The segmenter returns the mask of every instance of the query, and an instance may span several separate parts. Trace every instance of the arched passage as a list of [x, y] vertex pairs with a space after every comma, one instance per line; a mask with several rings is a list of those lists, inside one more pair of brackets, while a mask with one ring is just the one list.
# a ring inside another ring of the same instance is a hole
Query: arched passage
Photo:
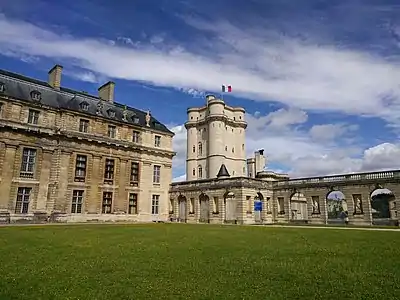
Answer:
[[391, 214], [391, 207], [394, 203], [395, 197], [392, 191], [386, 188], [377, 187], [370, 195], [371, 206], [372, 222], [373, 225], [386, 225], [390, 224]]
[[328, 222], [331, 223], [343, 223], [348, 222], [348, 211], [347, 202], [344, 195], [341, 191], [331, 191], [327, 194], [326, 198], [327, 206], [327, 212]]
[[306, 198], [303, 194], [299, 192], [295, 192], [290, 198], [290, 209], [291, 213], [290, 217], [292, 221], [297, 221], [295, 220], [303, 221], [308, 219], [307, 203], [307, 199]]
[[185, 196], [181, 195], [178, 198], [179, 210], [179, 214], [178, 221], [181, 222], [186, 222], [187, 218], [187, 200]]
[[210, 215], [210, 207], [209, 198], [206, 194], [202, 193], [199, 197], [200, 209], [200, 215], [199, 222], [205, 223], [209, 223]]
[[228, 223], [236, 223], [237, 219], [237, 201], [235, 198], [235, 194], [232, 192], [226, 192], [224, 196], [225, 216], [225, 222]]

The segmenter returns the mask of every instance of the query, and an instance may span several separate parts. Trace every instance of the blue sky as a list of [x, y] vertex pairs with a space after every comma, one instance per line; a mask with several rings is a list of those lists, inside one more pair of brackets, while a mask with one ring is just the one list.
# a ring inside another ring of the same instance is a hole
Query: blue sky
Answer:
[[187, 107], [203, 104], [205, 93], [219, 93], [221, 84], [231, 84], [234, 92], [224, 97], [229, 105], [243, 106], [247, 112], [247, 150], [249, 154], [262, 147], [268, 155], [268, 169], [287, 172], [292, 176], [306, 176], [400, 168], [400, 146], [398, 142], [400, 118], [400, 6], [397, 1], [362, 1], [224, 0], [160, 0], [110, 1], [101, 0], [69, 1], [44, 1], [0, 0], [0, 68], [46, 80], [48, 70], [57, 62], [65, 67], [61, 85], [95, 94], [99, 85], [108, 80], [116, 81], [116, 101], [142, 109], [150, 109], [155, 116], [175, 132], [174, 147], [178, 154], [174, 161], [173, 174], [175, 178], [184, 175], [186, 140], [184, 126]]

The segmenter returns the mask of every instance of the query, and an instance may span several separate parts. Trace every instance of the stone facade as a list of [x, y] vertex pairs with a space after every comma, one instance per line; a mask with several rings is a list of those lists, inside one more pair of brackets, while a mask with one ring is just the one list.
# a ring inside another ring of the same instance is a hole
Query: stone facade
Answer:
[[172, 177], [172, 159], [175, 154], [172, 149], [173, 134], [151, 114], [114, 102], [114, 82], [109, 82], [99, 88], [99, 95], [95, 96], [61, 87], [62, 66], [55, 66], [49, 73], [48, 83], [5, 71], [0, 69], [0, 222], [37, 222], [54, 221], [77, 222], [100, 221], [164, 221], [168, 219], [168, 192]]
[[[263, 150], [256, 151], [254, 157], [246, 160], [243, 152], [228, 156], [224, 145], [234, 146], [244, 149], [245, 132], [244, 109], [240, 108], [235, 109], [242, 116], [236, 124], [232, 116], [222, 109], [228, 107], [223, 101], [212, 96], [207, 96], [207, 103], [205, 107], [188, 109], [188, 120], [186, 124], [188, 141], [187, 162], [187, 181], [172, 183], [170, 190], [170, 221], [195, 223], [202, 222], [208, 223], [265, 224], [287, 223], [292, 222], [314, 224], [341, 224], [368, 225], [399, 224], [398, 206], [396, 204], [396, 196], [400, 194], [400, 170], [308, 178], [290, 179], [288, 175], [265, 171], [266, 161]], [[239, 134], [227, 135], [214, 129], [220, 125], [213, 125], [217, 118], [221, 124], [222, 129], [229, 121]], [[206, 177], [195, 176], [198, 166], [209, 168]], [[196, 152], [200, 138], [202, 145], [208, 145], [207, 151], [203, 153]], [[212, 105], [219, 105], [218, 118], [212, 115]], [[329, 196], [338, 191], [342, 192], [342, 199], [336, 199]], [[248, 171], [240, 170], [245, 163]], [[208, 128], [208, 133], [203, 132]]]

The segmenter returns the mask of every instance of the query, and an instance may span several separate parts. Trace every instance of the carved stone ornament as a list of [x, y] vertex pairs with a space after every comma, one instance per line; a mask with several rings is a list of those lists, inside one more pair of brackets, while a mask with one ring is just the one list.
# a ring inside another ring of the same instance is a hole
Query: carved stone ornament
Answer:
[[148, 109], [145, 119], [147, 128], [148, 127], [150, 127], [150, 121], [151, 119], [150, 112]]

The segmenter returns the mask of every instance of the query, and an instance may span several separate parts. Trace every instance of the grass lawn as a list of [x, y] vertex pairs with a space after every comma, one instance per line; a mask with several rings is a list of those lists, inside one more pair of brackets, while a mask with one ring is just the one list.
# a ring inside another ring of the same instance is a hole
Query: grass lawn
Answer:
[[280, 299], [284, 300], [301, 299], [381, 299], [400, 299], [400, 232], [393, 232], [323, 229], [277, 228], [233, 226], [167, 224], [151, 224], [147, 225], [80, 225], [58, 226], [0, 227], [0, 300], [81, 299], [87, 300], [104, 299], [110, 300], [129, 299]]

